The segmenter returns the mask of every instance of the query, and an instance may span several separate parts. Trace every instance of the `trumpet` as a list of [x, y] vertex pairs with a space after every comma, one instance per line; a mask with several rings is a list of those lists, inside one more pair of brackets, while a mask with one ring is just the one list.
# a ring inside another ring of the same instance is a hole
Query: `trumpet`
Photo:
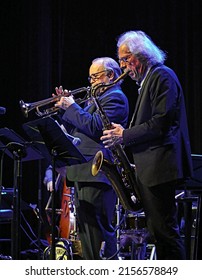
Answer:
[[34, 109], [36, 109], [36, 114], [41, 117], [47, 115], [57, 112], [60, 109], [57, 107], [53, 107], [45, 109], [42, 111], [41, 112], [40, 107], [45, 106], [50, 104], [55, 103], [61, 99], [61, 97], [72, 95], [75, 95], [84, 92], [86, 92], [86, 94], [84, 98], [79, 98], [75, 101], [79, 104], [80, 104], [88, 100], [89, 98], [89, 94], [91, 90], [91, 87], [83, 87], [76, 89], [71, 91], [71, 90], [66, 93], [39, 101], [31, 103], [26, 103], [22, 100], [19, 102], [21, 110], [23, 114], [26, 118], [28, 117], [28, 113]]

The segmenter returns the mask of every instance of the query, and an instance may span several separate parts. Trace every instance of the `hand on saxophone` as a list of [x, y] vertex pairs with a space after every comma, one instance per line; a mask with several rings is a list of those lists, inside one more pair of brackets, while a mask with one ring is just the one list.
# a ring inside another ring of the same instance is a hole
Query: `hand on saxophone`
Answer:
[[123, 131], [124, 129], [120, 124], [112, 123], [112, 129], [103, 131], [103, 135], [100, 139], [103, 143], [105, 147], [105, 148], [109, 148], [117, 144], [119, 144], [123, 143]]

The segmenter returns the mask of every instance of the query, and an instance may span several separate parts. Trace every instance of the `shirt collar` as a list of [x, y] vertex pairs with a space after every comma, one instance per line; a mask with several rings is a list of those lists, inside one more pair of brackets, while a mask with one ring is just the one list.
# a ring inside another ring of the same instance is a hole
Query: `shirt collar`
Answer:
[[138, 94], [140, 94], [141, 89], [144, 82], [151, 68], [152, 67], [148, 67], [148, 68], [145, 75], [144, 76], [143, 80], [138, 84], [139, 88], [138, 89]]

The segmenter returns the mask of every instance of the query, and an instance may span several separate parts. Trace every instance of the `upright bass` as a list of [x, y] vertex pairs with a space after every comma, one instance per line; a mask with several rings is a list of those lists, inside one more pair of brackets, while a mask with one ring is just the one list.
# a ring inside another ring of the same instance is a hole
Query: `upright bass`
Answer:
[[[46, 215], [48, 222], [51, 228], [52, 224], [51, 215], [52, 211], [55, 211], [57, 215], [58, 218], [59, 216], [59, 221], [57, 221], [56, 230], [58, 239], [59, 238], [63, 238], [68, 239], [75, 234], [75, 230], [74, 217], [72, 217], [72, 213], [74, 215], [73, 195], [72, 190], [73, 190], [71, 187], [67, 186], [65, 178], [63, 178], [61, 174], [58, 174], [55, 184], [57, 192], [60, 184], [62, 186], [61, 201], [60, 208], [57, 208], [54, 210], [50, 207], [51, 202], [52, 198], [52, 192], [51, 192], [45, 208]], [[51, 234], [50, 230], [48, 230], [46, 235], [47, 241], [48, 239], [49, 244], [51, 244]]]

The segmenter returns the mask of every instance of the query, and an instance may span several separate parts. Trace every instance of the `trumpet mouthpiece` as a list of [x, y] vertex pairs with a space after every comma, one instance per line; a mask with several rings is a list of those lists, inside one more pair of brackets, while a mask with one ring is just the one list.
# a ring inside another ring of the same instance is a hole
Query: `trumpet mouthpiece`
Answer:
[[28, 116], [28, 107], [26, 103], [22, 100], [19, 101], [19, 102], [21, 110], [23, 114], [27, 119]]

